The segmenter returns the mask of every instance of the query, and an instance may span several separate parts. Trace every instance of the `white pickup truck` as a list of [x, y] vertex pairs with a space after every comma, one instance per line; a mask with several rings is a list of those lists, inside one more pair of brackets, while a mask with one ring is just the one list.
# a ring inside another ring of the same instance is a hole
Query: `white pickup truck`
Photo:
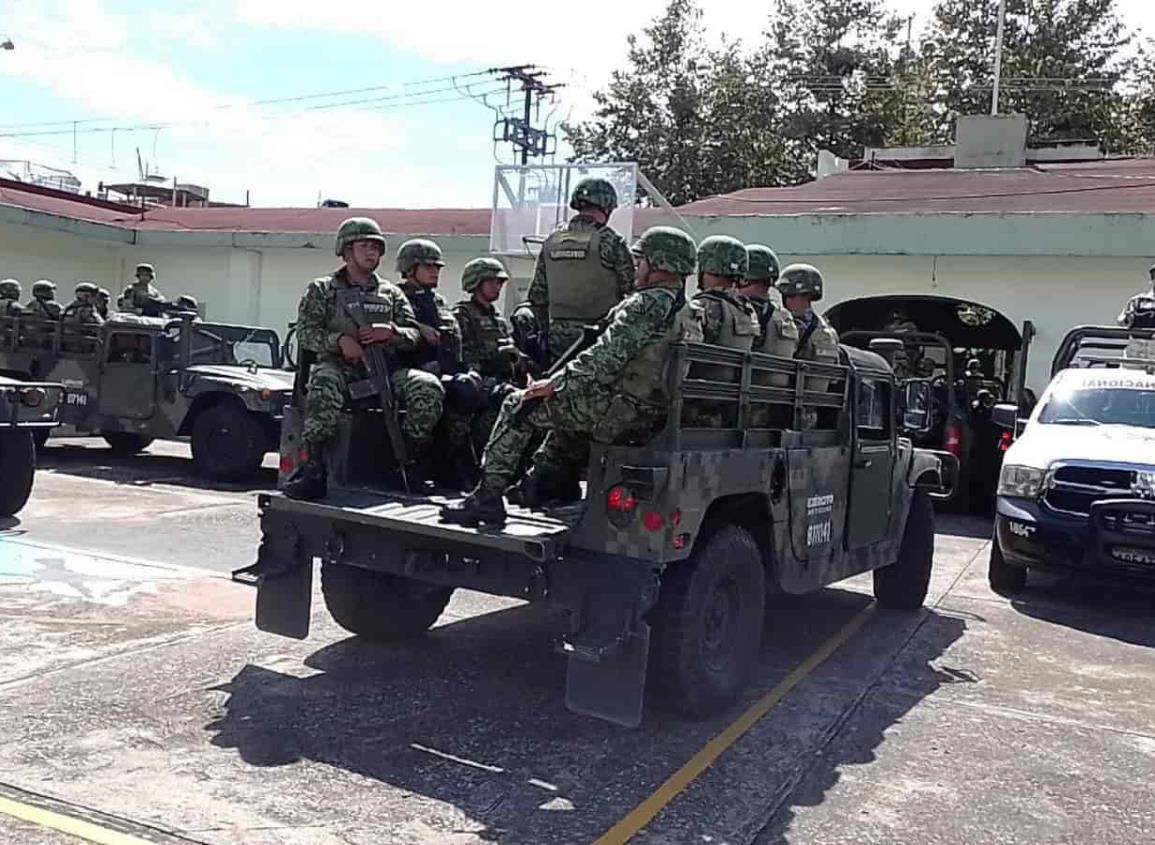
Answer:
[[1133, 331], [1111, 327], [1080, 327], [1071, 331], [1060, 347], [1053, 366], [1053, 378], [1028, 419], [1016, 419], [1015, 406], [997, 406], [995, 420], [1019, 434], [1005, 454], [997, 488], [995, 525], [989, 565], [989, 582], [994, 589], [1008, 593], [1023, 589], [1031, 569], [1065, 568], [1106, 575], [1120, 575], [1155, 582], [1155, 360], [1144, 357], [1151, 330]]

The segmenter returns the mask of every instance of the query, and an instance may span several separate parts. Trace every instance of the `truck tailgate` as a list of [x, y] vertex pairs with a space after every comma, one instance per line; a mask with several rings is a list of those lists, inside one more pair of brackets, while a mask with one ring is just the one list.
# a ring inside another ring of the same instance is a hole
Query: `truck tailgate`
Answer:
[[505, 526], [473, 528], [442, 522], [439, 513], [440, 507], [460, 498], [436, 496], [429, 497], [373, 492], [338, 491], [320, 501], [295, 501], [279, 493], [260, 494], [258, 501], [262, 513], [273, 512], [281, 515], [321, 519], [336, 523], [353, 523], [402, 534], [411, 534], [459, 545], [480, 547], [525, 555], [536, 561], [545, 561], [561, 555], [567, 537], [582, 515], [585, 506], [578, 504], [543, 512], [511, 507]]

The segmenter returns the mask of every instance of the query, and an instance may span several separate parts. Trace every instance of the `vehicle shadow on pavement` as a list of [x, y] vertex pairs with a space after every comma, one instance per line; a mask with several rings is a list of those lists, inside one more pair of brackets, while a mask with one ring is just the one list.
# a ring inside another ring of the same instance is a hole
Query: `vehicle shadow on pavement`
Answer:
[[[859, 694], [827, 732], [823, 742], [806, 756], [771, 811], [768, 822], [754, 840], [759, 845], [776, 845], [780, 843], [805, 843], [815, 841], [815, 830], [793, 830], [809, 808], [821, 807], [844, 776], [861, 781], [849, 767], [874, 764], [889, 731], [902, 723], [904, 716], [944, 685], [977, 683], [979, 679], [967, 670], [937, 664], [938, 659], [966, 632], [966, 619], [928, 609], [910, 640]], [[842, 810], [831, 808], [824, 813], [840, 819], [839, 827], [855, 824], [853, 818], [841, 817]], [[820, 823], [817, 827], [830, 831]], [[853, 835], [845, 841], [855, 841]]]
[[992, 535], [992, 520], [991, 516], [961, 514], [937, 511], [935, 515], [935, 533], [953, 536], [989, 540]]
[[[353, 793], [344, 790], [339, 801], [371, 802], [376, 816], [395, 826], [417, 812], [452, 817], [460, 833], [464, 813], [471, 834], [486, 839], [539, 845], [593, 840], [642, 800], [752, 703], [778, 683], [870, 601], [869, 597], [837, 588], [804, 597], [774, 597], [769, 604], [762, 660], [744, 700], [715, 719], [695, 723], [648, 706], [642, 727], [628, 730], [568, 712], [564, 706], [565, 661], [551, 647], [562, 620], [550, 609], [522, 606], [444, 624], [417, 641], [385, 647], [346, 637], [307, 656], [304, 671], [249, 664], [216, 690], [227, 694], [222, 717], [205, 726], [216, 747], [235, 749], [245, 763], [268, 770], [261, 778], [292, 784], [297, 763], [322, 763], [355, 775]], [[781, 718], [782, 727], [767, 727], [776, 747], [758, 762], [756, 778], [766, 804], [796, 783], [800, 752], [809, 755], [826, 730], [804, 702], [773, 711], [764, 722]], [[930, 661], [961, 634], [964, 622], [932, 614], [920, 627], [919, 647]], [[857, 668], [837, 685], [849, 708], [857, 696], [857, 677], [886, 662], [876, 649], [849, 658]], [[919, 681], [909, 692], [911, 705], [944, 680], [924, 666], [933, 682]], [[837, 720], [842, 713], [824, 691], [821, 709]], [[726, 781], [725, 790], [747, 791], [738, 778]], [[326, 807], [326, 818], [342, 819], [342, 807]], [[705, 822], [719, 807], [707, 804]]]
[[277, 475], [276, 470], [262, 467], [252, 478], [242, 482], [219, 482], [197, 476], [191, 458], [177, 455], [155, 454], [146, 451], [131, 455], [119, 455], [106, 448], [71, 445], [50, 445], [37, 452], [37, 468], [77, 477], [139, 487], [146, 487], [159, 483], [196, 490], [241, 492], [276, 489]]
[[1142, 646], [1155, 647], [1155, 586], [1096, 579], [1081, 574], [1043, 573], [1032, 570], [1028, 587], [1011, 599], [1011, 607], [1024, 615], [1098, 636]]

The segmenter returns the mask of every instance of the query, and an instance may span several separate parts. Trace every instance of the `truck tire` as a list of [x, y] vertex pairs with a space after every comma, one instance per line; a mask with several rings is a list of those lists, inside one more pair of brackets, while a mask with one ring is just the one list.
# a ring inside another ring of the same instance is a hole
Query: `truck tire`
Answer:
[[933, 563], [934, 549], [934, 512], [931, 500], [925, 491], [914, 490], [897, 560], [889, 565], [873, 571], [874, 596], [883, 608], [901, 610], [913, 610], [922, 606], [927, 595]]
[[345, 630], [371, 641], [393, 642], [413, 638], [425, 632], [435, 623], [450, 599], [453, 589], [428, 584], [404, 577], [343, 564], [322, 563], [321, 575], [323, 596], [327, 607], [334, 620]]
[[263, 459], [266, 442], [265, 433], [257, 420], [246, 410], [231, 402], [212, 405], [196, 416], [192, 430], [192, 450], [194, 465], [199, 474], [217, 481], [236, 481], [248, 479], [257, 472]]
[[127, 432], [102, 432], [101, 436], [105, 439], [114, 454], [120, 456], [134, 455], [142, 451], [153, 442], [154, 438], [143, 435]]
[[722, 711], [736, 700], [755, 664], [761, 644], [764, 616], [765, 573], [760, 550], [748, 530], [725, 524], [696, 545], [690, 559], [670, 566], [662, 576], [659, 600], [649, 619], [653, 627], [648, 674], [655, 704], [697, 719]]
[[39, 450], [44, 448], [50, 435], [50, 430], [45, 428], [46, 429], [37, 429], [32, 434], [33, 441], [36, 449]]
[[0, 517], [11, 517], [26, 504], [31, 492], [35, 470], [35, 447], [32, 434], [27, 431], [10, 431], [0, 433]]
[[988, 581], [992, 590], [1001, 594], [1014, 594], [1022, 591], [1026, 586], [1028, 571], [1025, 567], [1019, 567], [1006, 563], [996, 536], [992, 538], [988, 569]]

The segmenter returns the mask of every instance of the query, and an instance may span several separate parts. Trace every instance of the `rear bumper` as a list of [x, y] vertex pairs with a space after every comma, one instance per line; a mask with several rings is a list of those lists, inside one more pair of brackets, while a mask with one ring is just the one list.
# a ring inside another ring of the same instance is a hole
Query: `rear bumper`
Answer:
[[59, 425], [59, 413], [64, 393], [63, 385], [52, 383], [29, 382], [11, 383], [0, 383], [0, 430], [15, 429], [44, 429], [53, 428]]
[[1155, 582], [1155, 502], [1135, 499], [1104, 500], [1095, 504], [1089, 518], [1053, 513], [1035, 502], [1001, 497], [996, 501], [995, 536], [1006, 563], [1021, 567], [1074, 570], [1097, 575], [1127, 578]]

